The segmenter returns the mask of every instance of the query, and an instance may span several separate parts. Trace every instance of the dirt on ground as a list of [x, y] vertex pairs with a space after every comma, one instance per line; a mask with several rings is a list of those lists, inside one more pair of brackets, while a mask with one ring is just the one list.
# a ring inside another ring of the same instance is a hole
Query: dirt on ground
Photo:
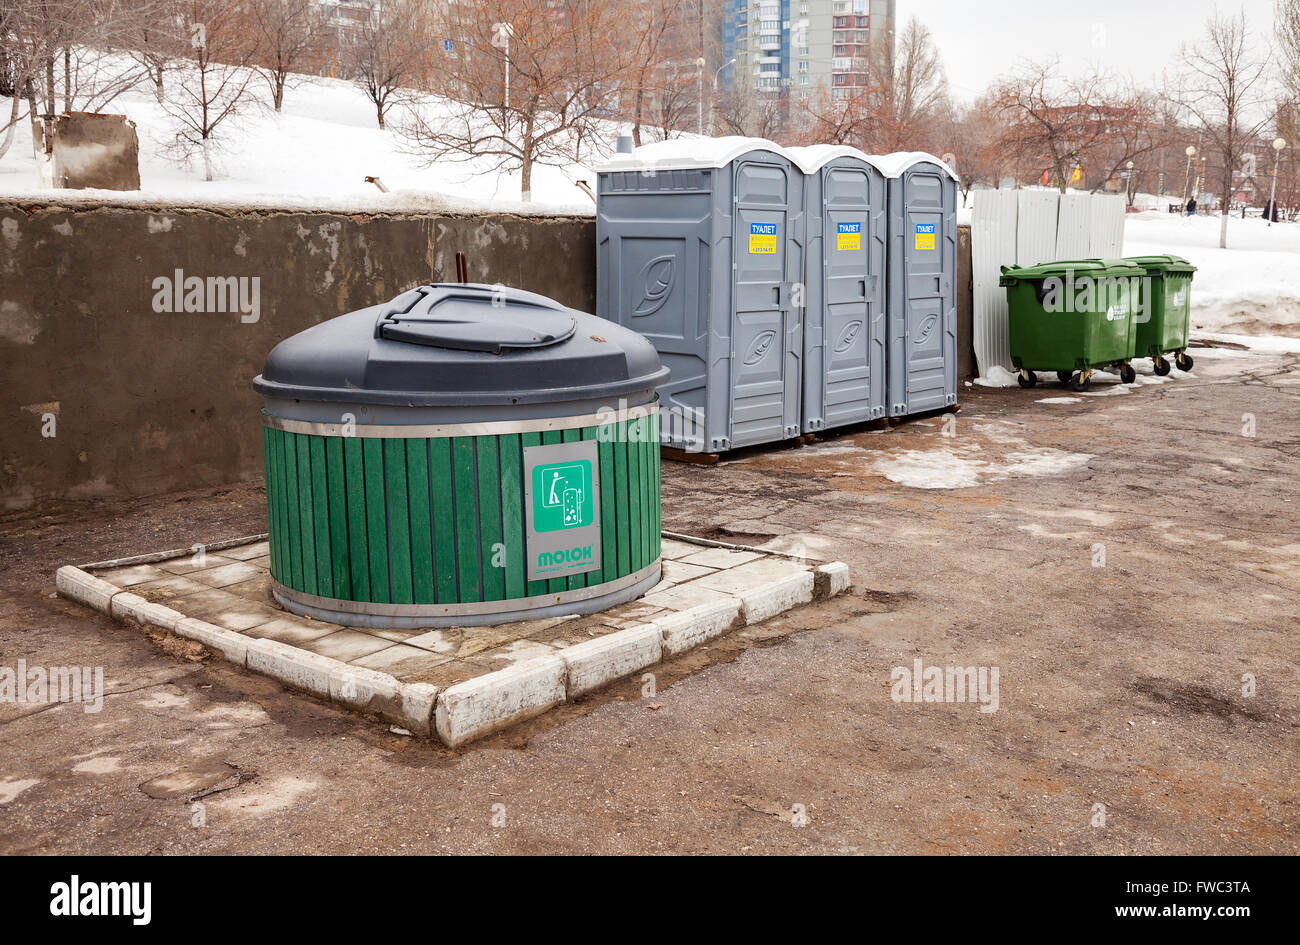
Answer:
[[[458, 752], [319, 702], [205, 655], [165, 648], [146, 635], [52, 595], [57, 567], [263, 532], [261, 483], [40, 511], [0, 521], [0, 666], [103, 666], [107, 694], [98, 713], [76, 704], [0, 703], [0, 853], [1300, 853], [1300, 616], [1300, 525], [1297, 521], [1300, 356], [1197, 349], [1194, 374], [1118, 392], [1108, 384], [1080, 397], [1052, 382], [1029, 391], [962, 387], [960, 412], [831, 436], [811, 445], [743, 451], [712, 467], [664, 464], [665, 529], [848, 562], [853, 592], [751, 628]], [[919, 665], [997, 673], [996, 699], [929, 702], [895, 680]]]

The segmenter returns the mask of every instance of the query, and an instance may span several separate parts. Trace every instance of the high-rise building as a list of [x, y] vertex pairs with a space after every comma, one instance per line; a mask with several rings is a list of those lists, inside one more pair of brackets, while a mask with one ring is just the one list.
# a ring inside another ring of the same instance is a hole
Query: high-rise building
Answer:
[[868, 84], [868, 57], [873, 47], [892, 62], [896, 0], [724, 0], [721, 27], [724, 62], [735, 57], [735, 70], [725, 78], [729, 86], [739, 82], [767, 92], [779, 92], [785, 89], [806, 93], [827, 89], [832, 95], [846, 96], [853, 87]]

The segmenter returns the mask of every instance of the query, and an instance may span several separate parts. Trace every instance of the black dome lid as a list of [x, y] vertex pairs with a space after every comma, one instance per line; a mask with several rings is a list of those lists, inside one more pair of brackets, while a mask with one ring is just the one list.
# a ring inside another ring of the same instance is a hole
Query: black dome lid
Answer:
[[263, 373], [253, 381], [256, 390], [269, 397], [316, 401], [419, 406], [454, 406], [541, 403], [626, 396], [653, 389], [668, 376], [652, 344], [633, 331], [533, 293], [481, 284], [432, 284], [411, 289], [389, 302], [328, 320], [283, 341], [270, 352]]

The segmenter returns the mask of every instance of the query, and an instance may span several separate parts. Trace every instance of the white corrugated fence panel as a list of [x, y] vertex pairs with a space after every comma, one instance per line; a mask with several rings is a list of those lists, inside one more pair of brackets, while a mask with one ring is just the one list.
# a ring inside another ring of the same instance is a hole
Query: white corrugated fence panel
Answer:
[[1072, 193], [1059, 196], [1056, 248], [1056, 259], [1066, 260], [1090, 258], [1090, 217], [1091, 195]]
[[1112, 258], [1122, 256], [1125, 215], [1125, 198], [1121, 195], [1109, 195], [1095, 194], [1091, 196], [1090, 211], [1089, 246], [1088, 257], [1093, 258]]
[[1018, 192], [1010, 189], [987, 189], [975, 191], [972, 221], [973, 344], [980, 376], [984, 376], [994, 364], [1010, 369], [1006, 291], [997, 284], [1002, 266], [1016, 264], [1016, 239], [1019, 208]]
[[1053, 191], [1041, 190], [1018, 190], [1019, 204], [1016, 263], [1023, 266], [1053, 261], [1059, 258], [1056, 247], [1059, 193]]

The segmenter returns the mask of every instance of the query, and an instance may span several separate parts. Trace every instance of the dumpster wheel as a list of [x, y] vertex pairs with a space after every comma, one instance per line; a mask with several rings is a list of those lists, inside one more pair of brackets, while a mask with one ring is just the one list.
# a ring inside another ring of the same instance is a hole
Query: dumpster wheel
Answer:
[[1194, 364], [1194, 359], [1183, 351], [1178, 351], [1175, 357], [1175, 362], [1180, 371], [1190, 372]]
[[1036, 373], [1027, 369], [1022, 369], [1017, 376], [1017, 381], [1022, 388], [1031, 388], [1036, 386], [1038, 379]]
[[1130, 363], [1124, 363], [1119, 366], [1119, 376], [1123, 384], [1133, 384], [1136, 379], [1136, 371]]
[[1164, 376], [1169, 374], [1171, 370], [1171, 366], [1169, 362], [1162, 357], [1157, 357], [1152, 359], [1155, 373], [1160, 376]]
[[1059, 382], [1063, 385], [1069, 385], [1073, 372], [1069, 371], [1057, 371], [1056, 374]]
[[1091, 379], [1093, 373], [1090, 369], [1089, 371], [1082, 371], [1072, 376], [1069, 383], [1070, 388], [1076, 392], [1081, 392], [1087, 389], [1090, 385]]

